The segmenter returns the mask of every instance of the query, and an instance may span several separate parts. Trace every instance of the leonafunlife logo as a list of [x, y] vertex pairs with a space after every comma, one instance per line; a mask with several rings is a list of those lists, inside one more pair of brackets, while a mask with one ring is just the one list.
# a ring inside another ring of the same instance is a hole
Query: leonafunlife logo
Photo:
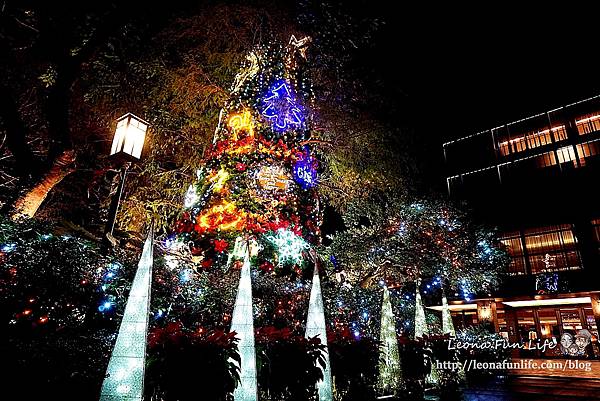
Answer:
[[558, 349], [561, 354], [565, 356], [582, 356], [586, 354], [586, 347], [590, 344], [592, 336], [588, 329], [581, 329], [574, 335], [570, 333], [563, 333], [561, 337], [560, 344]]

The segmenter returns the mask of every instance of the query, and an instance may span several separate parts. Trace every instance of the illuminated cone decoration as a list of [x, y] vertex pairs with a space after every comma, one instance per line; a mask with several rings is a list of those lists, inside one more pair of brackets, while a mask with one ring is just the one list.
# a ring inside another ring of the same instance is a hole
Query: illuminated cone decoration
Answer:
[[393, 394], [397, 391], [401, 377], [401, 367], [399, 350], [396, 329], [396, 320], [393, 312], [388, 288], [384, 286], [381, 316], [381, 321], [380, 338], [381, 348], [379, 362], [379, 374], [378, 387], [383, 394]]
[[427, 325], [426, 321], [425, 312], [421, 297], [420, 290], [420, 286], [421, 282], [419, 278], [416, 283], [415, 298], [415, 328], [414, 337], [415, 339], [422, 338], [429, 334]]
[[240, 369], [240, 383], [233, 394], [236, 401], [257, 401], [257, 386], [256, 369], [255, 346], [253, 318], [252, 293], [252, 288], [250, 270], [250, 258], [247, 250], [242, 268], [239, 282], [230, 331], [237, 333], [236, 337], [239, 338], [238, 349], [241, 358]]
[[146, 350], [149, 310], [152, 276], [153, 254], [153, 230], [151, 229], [143, 247], [143, 251], [128, 298], [127, 303], [115, 345], [111, 355], [105, 378], [102, 385], [100, 401], [141, 401], [143, 397]]
[[443, 334], [448, 334], [452, 337], [456, 337], [456, 334], [451, 315], [448, 305], [447, 298], [443, 289], [442, 290], [442, 328]]
[[[318, 336], [323, 344], [327, 347], [327, 337], [325, 319], [322, 295], [317, 263], [315, 263], [312, 285], [309, 303], [309, 307], [306, 328], [306, 338]], [[323, 380], [318, 383], [319, 401], [333, 401], [331, 372], [330, 365], [329, 351], [327, 348], [325, 356], [325, 368], [323, 372]]]

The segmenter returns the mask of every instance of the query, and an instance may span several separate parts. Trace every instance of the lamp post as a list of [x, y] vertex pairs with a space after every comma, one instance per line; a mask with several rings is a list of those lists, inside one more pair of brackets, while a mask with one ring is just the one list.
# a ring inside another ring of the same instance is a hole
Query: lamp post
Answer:
[[110, 156], [116, 163], [121, 165], [121, 169], [119, 175], [119, 183], [115, 192], [111, 192], [111, 201], [108, 218], [105, 230], [105, 242], [114, 246], [116, 242], [113, 233], [119, 206], [123, 190], [127, 172], [132, 163], [140, 159], [145, 140], [146, 135], [149, 125], [147, 122], [131, 113], [128, 113], [117, 119], [116, 127], [111, 149]]

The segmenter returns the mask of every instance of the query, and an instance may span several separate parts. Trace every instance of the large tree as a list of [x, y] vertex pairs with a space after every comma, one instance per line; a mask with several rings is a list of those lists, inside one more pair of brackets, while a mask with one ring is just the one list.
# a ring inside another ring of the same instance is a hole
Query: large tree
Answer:
[[99, 52], [119, 38], [130, 24], [148, 21], [159, 22], [163, 15], [169, 15], [169, 5], [158, 10], [136, 1], [122, 2], [87, 2], [68, 5], [32, 1], [23, 3], [5, 2], [1, 10], [2, 28], [0, 32], [2, 56], [3, 60], [2, 71], [5, 80], [1, 89], [3, 101], [1, 116], [3, 121], [2, 127], [7, 139], [7, 147], [14, 158], [14, 170], [6, 172], [4, 184], [11, 182], [10, 177], [23, 178], [20, 187], [25, 189], [14, 205], [14, 216], [33, 216], [50, 191], [77, 167], [76, 160], [83, 160], [79, 167], [88, 165], [95, 160], [94, 153], [85, 151], [96, 138], [82, 122], [77, 105], [82, 100], [76, 90], [89, 64]]
[[494, 230], [474, 224], [464, 212], [443, 201], [414, 199], [389, 194], [353, 203], [344, 216], [345, 229], [332, 237], [332, 243], [324, 250], [326, 255], [333, 255], [349, 283], [366, 287], [376, 285], [381, 279], [391, 285], [399, 285], [428, 280], [439, 281], [444, 287], [467, 297], [473, 294], [487, 294], [498, 284], [507, 262], [507, 255]]
[[[56, 194], [47, 203], [52, 216], [76, 214], [81, 209], [90, 216], [81, 219], [83, 225], [99, 217], [97, 212], [106, 206], [106, 171], [115, 168], [103, 155], [108, 153], [115, 117], [132, 111], [151, 122], [151, 127], [142, 161], [131, 169], [118, 224], [121, 229], [137, 231], [151, 215], [161, 228], [175, 217], [179, 209], [183, 184], [190, 180], [212, 138], [218, 112], [228, 100], [227, 89], [247, 51], [266, 38], [289, 38], [290, 33], [311, 35], [313, 58], [309, 71], [315, 81], [315, 132], [311, 145], [323, 160], [321, 178], [322, 194], [329, 203], [342, 210], [351, 199], [367, 197], [372, 191], [384, 188], [408, 187], [406, 178], [414, 175], [407, 160], [410, 132], [382, 122], [382, 116], [374, 112], [385, 100], [367, 89], [365, 73], [355, 62], [359, 54], [370, 46], [369, 42], [380, 23], [371, 16], [363, 16], [354, 10], [311, 1], [297, 5], [262, 3], [190, 6], [185, 13], [175, 13], [174, 9], [185, 10], [176, 3], [164, 9], [151, 7], [140, 13], [130, 13], [131, 8], [111, 4], [76, 8], [66, 16], [58, 17], [59, 11], [46, 7], [45, 12], [13, 6], [3, 15], [11, 20], [13, 29], [8, 32], [12, 76], [10, 106], [2, 110], [22, 119], [6, 118], [5, 131], [14, 139], [9, 158], [27, 171], [18, 173], [39, 178], [39, 186], [17, 203], [23, 206], [32, 200], [31, 214], [51, 190]], [[50, 24], [63, 24], [60, 30], [68, 32], [41, 55], [33, 51], [47, 35], [40, 30], [42, 17]], [[16, 37], [23, 32], [27, 32], [25, 53], [33, 62], [24, 69]], [[32, 159], [46, 162], [32, 174]], [[69, 78], [57, 65], [68, 61]], [[121, 16], [105, 24], [114, 12]], [[54, 187], [65, 175], [68, 182]], [[4, 172], [16, 175], [15, 171], [5, 167]]]

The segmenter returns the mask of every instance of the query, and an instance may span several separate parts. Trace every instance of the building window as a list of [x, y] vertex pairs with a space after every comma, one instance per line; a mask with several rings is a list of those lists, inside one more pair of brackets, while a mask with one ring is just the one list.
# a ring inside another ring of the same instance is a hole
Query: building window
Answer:
[[500, 240], [507, 248], [508, 253], [511, 257], [511, 261], [508, 269], [508, 273], [512, 275], [521, 275], [526, 274], [525, 261], [522, 243], [519, 231], [511, 233], [508, 233], [502, 236]]
[[560, 338], [560, 328], [558, 324], [556, 309], [552, 308], [540, 308], [538, 311], [538, 315], [541, 333], [541, 338]]
[[527, 230], [524, 232], [525, 242], [525, 246], [528, 255], [528, 259], [532, 274], [550, 271], [572, 270], [581, 268], [580, 256], [577, 247], [577, 239], [573, 232], [572, 225], [559, 225]]
[[584, 308], [584, 312], [586, 319], [586, 325], [588, 330], [590, 330], [595, 337], [598, 338], [598, 330], [592, 308]]
[[563, 163], [571, 161], [573, 161], [573, 162], [576, 168], [577, 167], [577, 163], [576, 159], [575, 150], [573, 146], [567, 146], [557, 149], [557, 154], [559, 163]]
[[550, 144], [553, 142], [559, 142], [564, 140], [567, 138], [565, 125], [558, 126], [539, 131], [534, 131], [499, 143], [499, 150], [502, 156], [506, 156], [512, 153], [516, 153], [523, 152], [528, 149], [533, 149], [542, 146]]
[[575, 335], [577, 330], [581, 330], [583, 328], [581, 320], [581, 316], [578, 308], [561, 308], [560, 311], [563, 332], [569, 332]]
[[600, 113], [589, 114], [581, 117], [581, 118], [576, 120], [576, 125], [579, 135], [583, 135], [598, 131], [600, 130]]
[[556, 165], [556, 158], [554, 150], [549, 152], [546, 152], [542, 154], [537, 157], [537, 165], [539, 168], [548, 167]]
[[582, 143], [576, 145], [577, 153], [579, 160], [580, 165], [585, 165], [586, 163], [585, 158], [590, 158], [588, 157], [594, 156], [600, 153], [600, 145], [598, 141], [592, 141], [590, 142]]
[[520, 339], [523, 342], [528, 342], [528, 340], [537, 340], [538, 337], [537, 334], [533, 309], [518, 309], [517, 312], [517, 323]]
[[[581, 155], [585, 152], [592, 153], [596, 149], [589, 146], [584, 147], [582, 145], [588, 145], [588, 144], [577, 145], [577, 155], [574, 147], [570, 145], [557, 149], [556, 152], [552, 151], [543, 153], [537, 157], [537, 166], [540, 168], [557, 165], [557, 158], [559, 163], [573, 162], [574, 167], [578, 167], [586, 164]], [[580, 164], [577, 163], [578, 156], [579, 154], [579, 160]]]
[[594, 236], [599, 252], [600, 250], [600, 219], [596, 219], [591, 221], [592, 226], [594, 231]]

